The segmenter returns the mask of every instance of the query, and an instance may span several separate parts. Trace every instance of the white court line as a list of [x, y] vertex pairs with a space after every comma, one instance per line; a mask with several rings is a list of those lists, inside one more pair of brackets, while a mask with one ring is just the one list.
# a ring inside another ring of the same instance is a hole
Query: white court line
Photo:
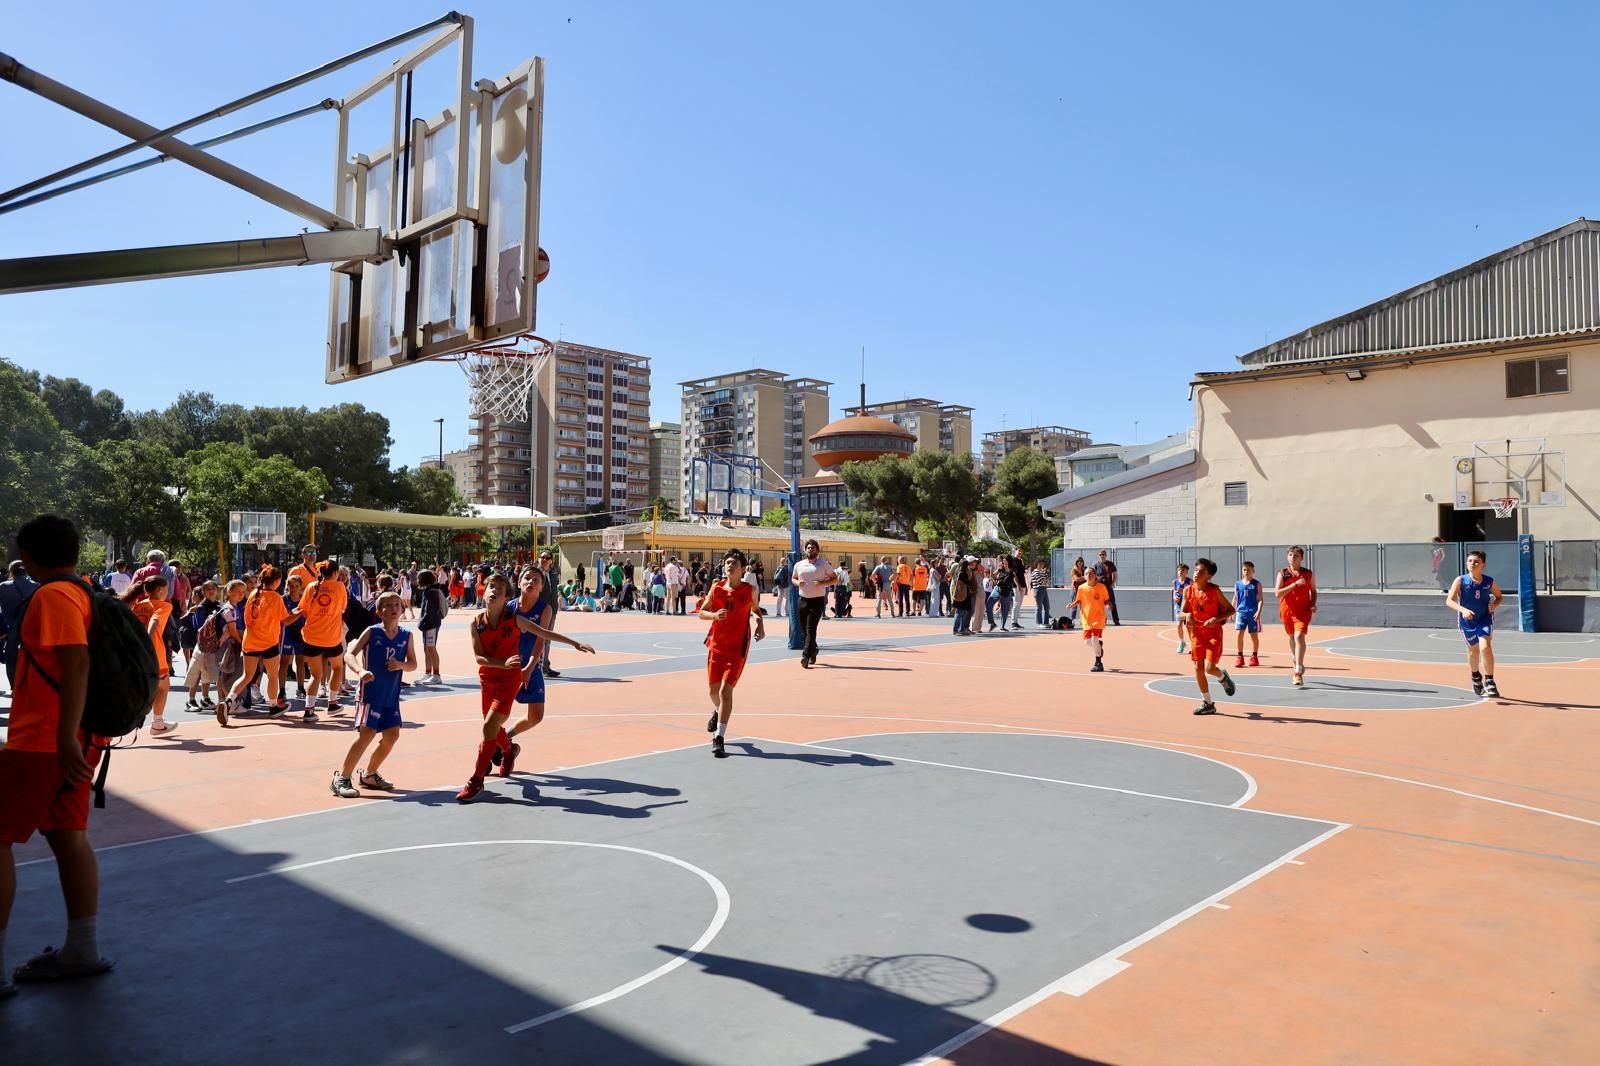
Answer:
[[[350, 810], [383, 805], [394, 802], [391, 796], [380, 799], [376, 797], [342, 805], [268, 818], [260, 818], [225, 826], [191, 831], [94, 848], [96, 854], [145, 845], [227, 832], [256, 826]], [[552, 774], [571, 770], [592, 768], [649, 756], [698, 749], [704, 746], [702, 742], [671, 749], [662, 749], [588, 763], [557, 767], [544, 771], [528, 771], [536, 776]], [[423, 794], [456, 790], [460, 786], [449, 784], [421, 790], [408, 794]], [[53, 856], [16, 863], [17, 868], [55, 861]], [[481, 717], [473, 721], [482, 722]]]
[[445, 842], [405, 846], [349, 854], [282, 867], [250, 875], [228, 879], [224, 883], [230, 885], [356, 859], [408, 852], [464, 847], [515, 845], [586, 847], [642, 855], [675, 865], [696, 875], [710, 887], [716, 900], [716, 911], [708, 926], [691, 946], [649, 972], [610, 990], [579, 1002], [506, 1027], [505, 1033], [516, 1034], [615, 1000], [659, 979], [693, 959], [710, 944], [726, 924], [731, 908], [731, 897], [726, 887], [717, 877], [700, 867], [674, 856], [637, 847], [584, 841], [533, 839], [512, 839]]
[[[858, 733], [807, 742], [814, 745], [869, 739], [876, 736], [896, 737], [901, 736], [928, 736], [951, 735], [961, 736], [1012, 735], [1027, 735], [1045, 737], [1060, 737], [1057, 733], [1025, 731], [1028, 727], [1018, 727], [1003, 733], [997, 733], [993, 729], [982, 731], [952, 730], [913, 730], [863, 734]], [[1168, 752], [1212, 763], [1233, 771], [1245, 780], [1247, 788], [1242, 797], [1227, 806], [1238, 808], [1248, 802], [1257, 793], [1257, 782], [1248, 772], [1220, 760], [1188, 752], [1179, 752], [1150, 743], [1100, 737], [1072, 737], [1071, 739], [1090, 739], [1102, 742]], [[779, 743], [793, 743], [786, 741], [772, 741]]]
[[1124, 943], [963, 1032], [905, 1066], [922, 1066], [939, 1060], [1057, 993], [1080, 996], [1130, 966], [1121, 957], [1286, 864], [1350, 826], [1340, 823], [1269, 864]]
[[[1468, 698], [1432, 696], [1419, 692], [1388, 692], [1349, 686], [1335, 690], [1357, 695], [1369, 695], [1376, 699], [1392, 697], [1448, 703], [1452, 706], [1468, 707], [1488, 702], [1488, 697], [1475, 697], [1463, 690]], [[1276, 709], [1303, 710], [1312, 709], [1355, 713], [1364, 712], [1382, 712], [1400, 709], [1392, 707], [1330, 707], [1295, 704], [1267, 704], [1246, 706], [1266, 706]], [[1175, 699], [1192, 700], [1198, 696], [1198, 687], [1193, 695], [1167, 692], [1152, 686], [1171, 681], [1184, 682], [1192, 679], [1183, 675], [1169, 678], [1156, 678], [1144, 683], [1144, 688], [1152, 693]], [[1236, 681], [1236, 689], [1252, 688], [1258, 691], [1291, 692], [1297, 687], [1290, 685], [1266, 684], [1246, 684]], [[1393, 679], [1360, 678], [1345, 678], [1339, 680], [1360, 680], [1385, 681]], [[1301, 691], [1315, 691], [1315, 684], [1304, 687]]]
[[1177, 797], [1109, 786], [936, 761], [829, 746], [820, 744], [753, 736], [748, 739], [775, 744], [812, 748], [819, 750], [953, 770], [959, 770], [1001, 777], [1047, 783], [1169, 802], [1242, 812], [1332, 825], [1329, 819], [1303, 816], [1182, 797]]

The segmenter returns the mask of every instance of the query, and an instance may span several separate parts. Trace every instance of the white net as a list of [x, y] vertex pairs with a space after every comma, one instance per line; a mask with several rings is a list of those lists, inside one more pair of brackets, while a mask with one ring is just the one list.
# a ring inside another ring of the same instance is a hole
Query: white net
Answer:
[[469, 382], [471, 407], [474, 414], [490, 416], [503, 421], [521, 421], [527, 419], [530, 398], [538, 376], [553, 352], [553, 345], [531, 334], [518, 338], [515, 346], [480, 349], [462, 353], [457, 360]]
[[1511, 517], [1516, 511], [1520, 501], [1514, 497], [1507, 497], [1490, 500], [1490, 505], [1496, 518], [1502, 519]]

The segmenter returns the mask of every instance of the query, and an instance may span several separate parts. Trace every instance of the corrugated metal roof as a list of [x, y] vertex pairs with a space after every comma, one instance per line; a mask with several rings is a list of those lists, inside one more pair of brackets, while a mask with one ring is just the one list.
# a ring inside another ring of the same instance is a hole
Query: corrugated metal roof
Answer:
[[1380, 301], [1238, 357], [1240, 364], [1254, 368], [1356, 356], [1563, 336], [1600, 330], [1600, 222], [1582, 219]]

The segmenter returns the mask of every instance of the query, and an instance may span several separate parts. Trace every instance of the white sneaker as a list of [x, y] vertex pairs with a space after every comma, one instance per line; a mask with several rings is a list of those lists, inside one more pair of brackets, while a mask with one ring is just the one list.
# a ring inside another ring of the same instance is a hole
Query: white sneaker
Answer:
[[178, 724], [169, 722], [163, 718], [157, 717], [152, 724], [151, 729], [152, 735], [164, 735], [176, 730]]

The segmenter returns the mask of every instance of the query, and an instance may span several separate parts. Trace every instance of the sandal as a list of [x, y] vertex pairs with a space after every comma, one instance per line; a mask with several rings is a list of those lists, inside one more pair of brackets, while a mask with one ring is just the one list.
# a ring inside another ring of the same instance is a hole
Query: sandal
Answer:
[[113, 967], [112, 961], [105, 958], [89, 961], [70, 961], [63, 958], [57, 949], [49, 947], [13, 971], [13, 979], [18, 982], [44, 982], [99, 975], [109, 972]]

